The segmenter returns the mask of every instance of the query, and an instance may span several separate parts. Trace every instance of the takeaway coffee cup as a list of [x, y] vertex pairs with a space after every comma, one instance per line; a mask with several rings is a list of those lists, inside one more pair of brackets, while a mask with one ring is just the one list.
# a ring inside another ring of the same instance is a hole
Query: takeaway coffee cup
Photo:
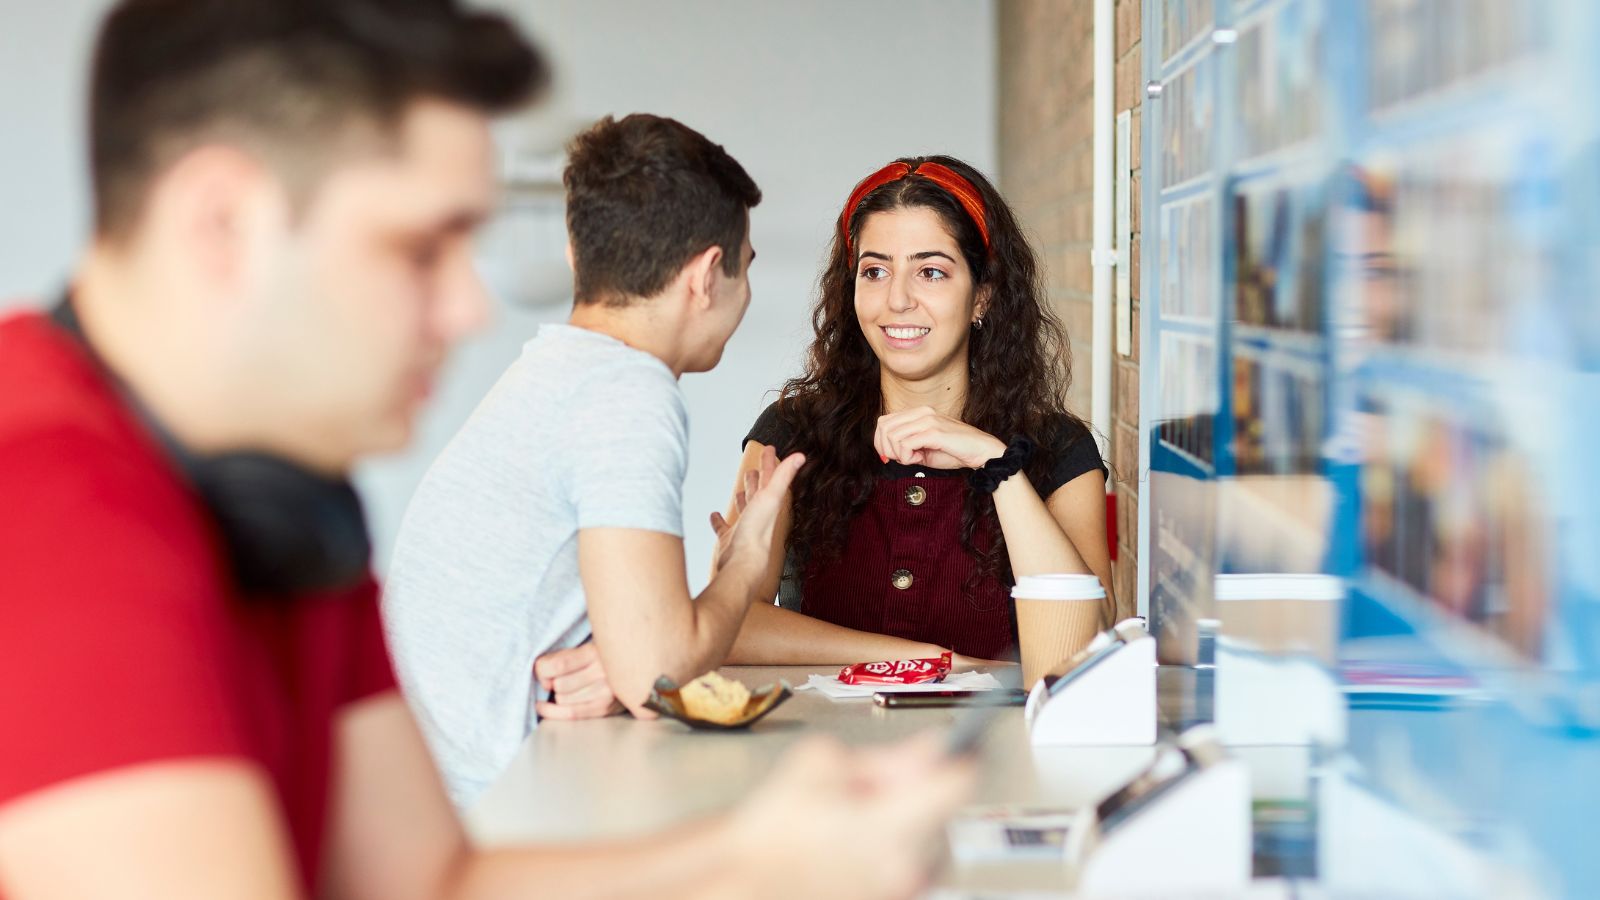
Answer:
[[1237, 642], [1273, 653], [1310, 655], [1331, 666], [1334, 661], [1340, 603], [1344, 595], [1343, 583], [1337, 577], [1318, 574], [1220, 574], [1215, 577], [1215, 607], [1223, 634]]
[[1030, 690], [1036, 681], [1058, 663], [1080, 651], [1105, 625], [1103, 614], [1106, 595], [1098, 577], [1088, 574], [1049, 574], [1019, 577], [1012, 591], [1016, 607], [1024, 689]]

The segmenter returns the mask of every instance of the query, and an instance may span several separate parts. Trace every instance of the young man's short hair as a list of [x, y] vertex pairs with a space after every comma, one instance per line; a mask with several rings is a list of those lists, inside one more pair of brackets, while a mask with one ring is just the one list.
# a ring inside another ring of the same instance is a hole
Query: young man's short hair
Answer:
[[618, 304], [660, 293], [689, 260], [713, 245], [723, 249], [723, 272], [735, 277], [743, 267], [742, 246], [748, 227], [748, 211], [760, 202], [761, 191], [739, 163], [719, 145], [671, 118], [635, 113], [618, 120], [608, 116], [572, 141], [564, 181], [567, 194], [567, 223], [574, 256], [576, 302]]
[[491, 114], [507, 111], [530, 99], [549, 80], [545, 60], [504, 16], [466, 9], [451, 0], [124, 0], [106, 16], [98, 38], [91, 71], [90, 132], [96, 232], [105, 238], [126, 235], [138, 217], [152, 179], [181, 154], [205, 141], [220, 140], [246, 147], [270, 163], [301, 199], [333, 162], [329, 148], [363, 126], [381, 135], [399, 122], [411, 100], [432, 97], [477, 108]]

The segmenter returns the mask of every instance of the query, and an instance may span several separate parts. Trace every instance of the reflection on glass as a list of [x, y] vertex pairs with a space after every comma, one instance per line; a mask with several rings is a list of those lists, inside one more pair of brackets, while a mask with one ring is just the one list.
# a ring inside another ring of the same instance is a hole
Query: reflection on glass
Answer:
[[[1317, 866], [1330, 885], [1402, 895], [1600, 896], [1600, 862], [1582, 837], [1600, 799], [1600, 472], [1589, 457], [1600, 436], [1600, 115], [1571, 86], [1599, 82], [1600, 14], [1584, 3], [1508, 4], [1487, 0], [1223, 3], [1218, 14], [1240, 33], [1234, 63], [1207, 67], [1187, 50], [1170, 64], [1194, 72], [1180, 92], [1183, 110], [1162, 109], [1157, 125], [1156, 251], [1146, 383], [1151, 386], [1148, 607], [1167, 663], [1211, 663], [1199, 637], [1216, 622], [1216, 723], [1235, 742], [1304, 743], [1316, 761], [1294, 827], [1315, 832]], [[1414, 875], [1431, 864], [1452, 874], [1431, 883]]]

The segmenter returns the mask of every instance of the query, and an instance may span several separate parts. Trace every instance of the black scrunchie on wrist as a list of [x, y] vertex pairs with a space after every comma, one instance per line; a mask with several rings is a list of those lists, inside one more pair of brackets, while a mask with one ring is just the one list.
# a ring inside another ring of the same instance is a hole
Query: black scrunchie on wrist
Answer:
[[992, 494], [1003, 481], [1025, 468], [1034, 453], [1035, 445], [1027, 436], [1014, 436], [1001, 456], [990, 460], [982, 467], [973, 471], [968, 477], [969, 486], [975, 491]]

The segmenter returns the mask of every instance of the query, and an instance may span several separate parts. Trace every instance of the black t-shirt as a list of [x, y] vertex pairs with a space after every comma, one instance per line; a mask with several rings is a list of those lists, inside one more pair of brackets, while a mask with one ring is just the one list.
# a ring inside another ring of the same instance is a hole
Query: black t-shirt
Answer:
[[[1058, 488], [1085, 473], [1096, 470], [1107, 472], [1098, 447], [1088, 428], [1077, 420], [1063, 416], [1047, 442], [1039, 442], [1053, 451], [1055, 461], [1044, 483], [1034, 485], [1042, 498], [1048, 498]], [[741, 449], [751, 441], [773, 446], [781, 456], [795, 451], [792, 431], [779, 416], [776, 401], [764, 410], [741, 442]], [[902, 477], [919, 472], [929, 477], [946, 477], [966, 474], [967, 470], [942, 470], [916, 466], [905, 466], [891, 460], [885, 465], [884, 474], [888, 477]]]

